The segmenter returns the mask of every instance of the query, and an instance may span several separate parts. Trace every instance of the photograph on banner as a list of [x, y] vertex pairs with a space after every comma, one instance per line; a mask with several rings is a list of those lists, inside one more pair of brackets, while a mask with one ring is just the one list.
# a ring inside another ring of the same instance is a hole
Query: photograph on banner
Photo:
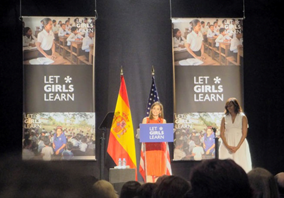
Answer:
[[180, 160], [193, 160], [197, 161], [207, 159], [211, 159], [215, 158], [215, 137], [220, 137], [220, 128], [221, 120], [224, 114], [225, 113], [219, 112], [199, 113], [190, 113], [174, 114], [175, 118], [174, 122], [175, 126], [174, 155], [173, 160], [177, 161]]
[[23, 16], [23, 61], [24, 65], [93, 65], [94, 60], [95, 36], [95, 17], [57, 17], [53, 16], [31, 17], [27, 17]]
[[225, 65], [233, 65], [238, 66], [242, 65], [243, 59], [243, 19], [235, 18], [174, 18], [172, 21], [172, 40], [174, 64], [176, 66], [199, 66], [208, 65], [212, 66]]
[[42, 160], [46, 161], [59, 160], [96, 160], [95, 151], [95, 113], [85, 112], [67, 112], [63, 113], [55, 112], [39, 112], [35, 113], [23, 113], [23, 128], [22, 151], [22, 160]]

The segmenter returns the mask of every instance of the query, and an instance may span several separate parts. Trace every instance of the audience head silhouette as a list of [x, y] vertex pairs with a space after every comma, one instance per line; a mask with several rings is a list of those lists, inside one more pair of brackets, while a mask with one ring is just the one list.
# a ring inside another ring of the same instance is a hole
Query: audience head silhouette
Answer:
[[227, 197], [234, 198], [248, 198], [252, 197], [251, 189], [249, 183], [247, 175], [243, 169], [232, 160], [229, 159], [225, 160], [210, 159], [212, 160], [206, 160], [201, 163], [195, 167], [193, 169], [190, 176], [190, 179], [192, 187], [192, 191], [193, 197], [198, 198], [229, 198]]
[[250, 184], [257, 198], [278, 198], [279, 196], [278, 190], [277, 188], [277, 184], [275, 180], [273, 175], [267, 170], [266, 169], [257, 167], [258, 168], [255, 168], [249, 172], [248, 171], [248, 176]]

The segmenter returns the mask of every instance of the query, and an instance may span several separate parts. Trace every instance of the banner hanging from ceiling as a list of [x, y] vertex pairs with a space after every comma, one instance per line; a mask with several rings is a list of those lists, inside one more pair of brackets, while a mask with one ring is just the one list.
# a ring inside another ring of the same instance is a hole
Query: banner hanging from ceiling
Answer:
[[174, 117], [175, 127], [174, 160], [199, 160], [215, 158], [215, 136], [220, 136], [220, 125], [224, 110], [225, 103], [229, 97], [236, 97], [242, 104], [242, 81], [243, 55], [243, 20], [235, 18], [176, 18], [172, 20], [173, 35], [172, 39], [174, 82]]
[[49, 16], [45, 17], [23, 17], [23, 54], [24, 82], [23, 91], [24, 95], [23, 108], [23, 125], [22, 158], [25, 160], [42, 160], [46, 161], [57, 160], [95, 160], [95, 104], [94, 83], [95, 31], [95, 18], [89, 17], [60, 17]]

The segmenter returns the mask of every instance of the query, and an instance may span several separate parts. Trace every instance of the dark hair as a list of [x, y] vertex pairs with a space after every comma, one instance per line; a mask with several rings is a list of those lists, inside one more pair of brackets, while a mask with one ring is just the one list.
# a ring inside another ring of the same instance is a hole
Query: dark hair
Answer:
[[51, 21], [54, 23], [57, 21], [55, 19]]
[[162, 181], [164, 179], [169, 176], [167, 175], [163, 175], [157, 178], [159, 179], [156, 180], [156, 184], [159, 185]]
[[226, 102], [225, 108], [225, 112], [223, 112], [227, 115], [229, 115], [229, 112], [227, 108], [230, 103], [234, 105], [235, 113], [237, 114], [243, 111], [237, 99], [235, 98], [229, 98]]
[[224, 32], [225, 30], [225, 28], [220, 28], [219, 30], [220, 34]]
[[122, 186], [120, 194], [120, 198], [131, 198], [136, 196], [137, 194], [137, 189], [142, 185], [139, 182], [135, 181], [129, 181], [127, 182]]
[[200, 20], [196, 19], [195, 19], [191, 21], [192, 23], [192, 29], [193, 29], [198, 25], [196, 24], [200, 23]]
[[173, 29], [173, 36], [175, 36], [176, 35], [178, 31], [181, 31], [177, 28]]
[[72, 150], [73, 146], [73, 143], [71, 142], [67, 142], [66, 147], [67, 150]]
[[50, 143], [50, 139], [49, 138], [45, 136], [43, 139], [44, 144], [48, 146]]
[[201, 21], [201, 24], [205, 24], [205, 22], [203, 21]]
[[71, 32], [73, 32], [77, 30], [77, 27], [71, 27]]
[[279, 196], [278, 190], [277, 188], [277, 184], [275, 180], [273, 175], [267, 170], [266, 169], [257, 167], [258, 168], [255, 168], [249, 172], [248, 171], [248, 175], [249, 181], [251, 188], [256, 192], [254, 193], [260, 197], [267, 198], [278, 198]]
[[29, 139], [25, 139], [24, 142], [24, 147], [31, 145], [31, 140]]
[[65, 23], [61, 23], [60, 26], [62, 27], [63, 25], [67, 25]]
[[[23, 35], [25, 36], [27, 32], [32, 28], [29, 27], [25, 27], [23, 31]], [[33, 40], [32, 36], [31, 37]]]
[[140, 198], [148, 198], [152, 197], [154, 191], [157, 187], [158, 185], [155, 183], [144, 183], [144, 184], [139, 187], [138, 186], [137, 192], [137, 196], [135, 197]]
[[213, 159], [203, 161], [191, 170], [190, 179], [192, 187], [192, 191], [193, 197], [198, 198], [208, 198], [206, 197], [215, 198], [251, 198], [252, 196], [251, 189], [249, 185], [248, 177], [244, 170], [231, 159], [221, 160]]
[[169, 176], [165, 178], [164, 178], [158, 186], [155, 191], [153, 195], [153, 198], [174, 198], [172, 197], [178, 198], [182, 198], [191, 190], [191, 186], [189, 182], [186, 180], [178, 176]]
[[44, 28], [49, 22], [50, 21], [52, 20], [49, 18], [44, 18], [42, 21], [43, 23]]
[[213, 26], [215, 25], [209, 25], [209, 28]]

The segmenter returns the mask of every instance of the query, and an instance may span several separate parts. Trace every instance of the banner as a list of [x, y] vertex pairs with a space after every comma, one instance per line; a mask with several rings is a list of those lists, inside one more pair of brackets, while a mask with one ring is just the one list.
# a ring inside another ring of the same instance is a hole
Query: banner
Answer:
[[95, 27], [94, 18], [88, 17], [23, 17], [24, 24], [23, 29], [23, 60], [24, 74], [23, 133], [23, 159], [28, 160], [95, 160], [95, 118], [94, 71]]
[[242, 103], [242, 85], [241, 81], [242, 77], [241, 73], [243, 65], [243, 23], [242, 19], [232, 19], [224, 18], [220, 19], [212, 18], [180, 18], [178, 19], [172, 19], [173, 35], [172, 41], [173, 45], [174, 90], [175, 139], [174, 144], [174, 160], [198, 160], [215, 158], [215, 135], [219, 137], [220, 131], [220, 125], [224, 110], [226, 100], [231, 97], [235, 97]]

